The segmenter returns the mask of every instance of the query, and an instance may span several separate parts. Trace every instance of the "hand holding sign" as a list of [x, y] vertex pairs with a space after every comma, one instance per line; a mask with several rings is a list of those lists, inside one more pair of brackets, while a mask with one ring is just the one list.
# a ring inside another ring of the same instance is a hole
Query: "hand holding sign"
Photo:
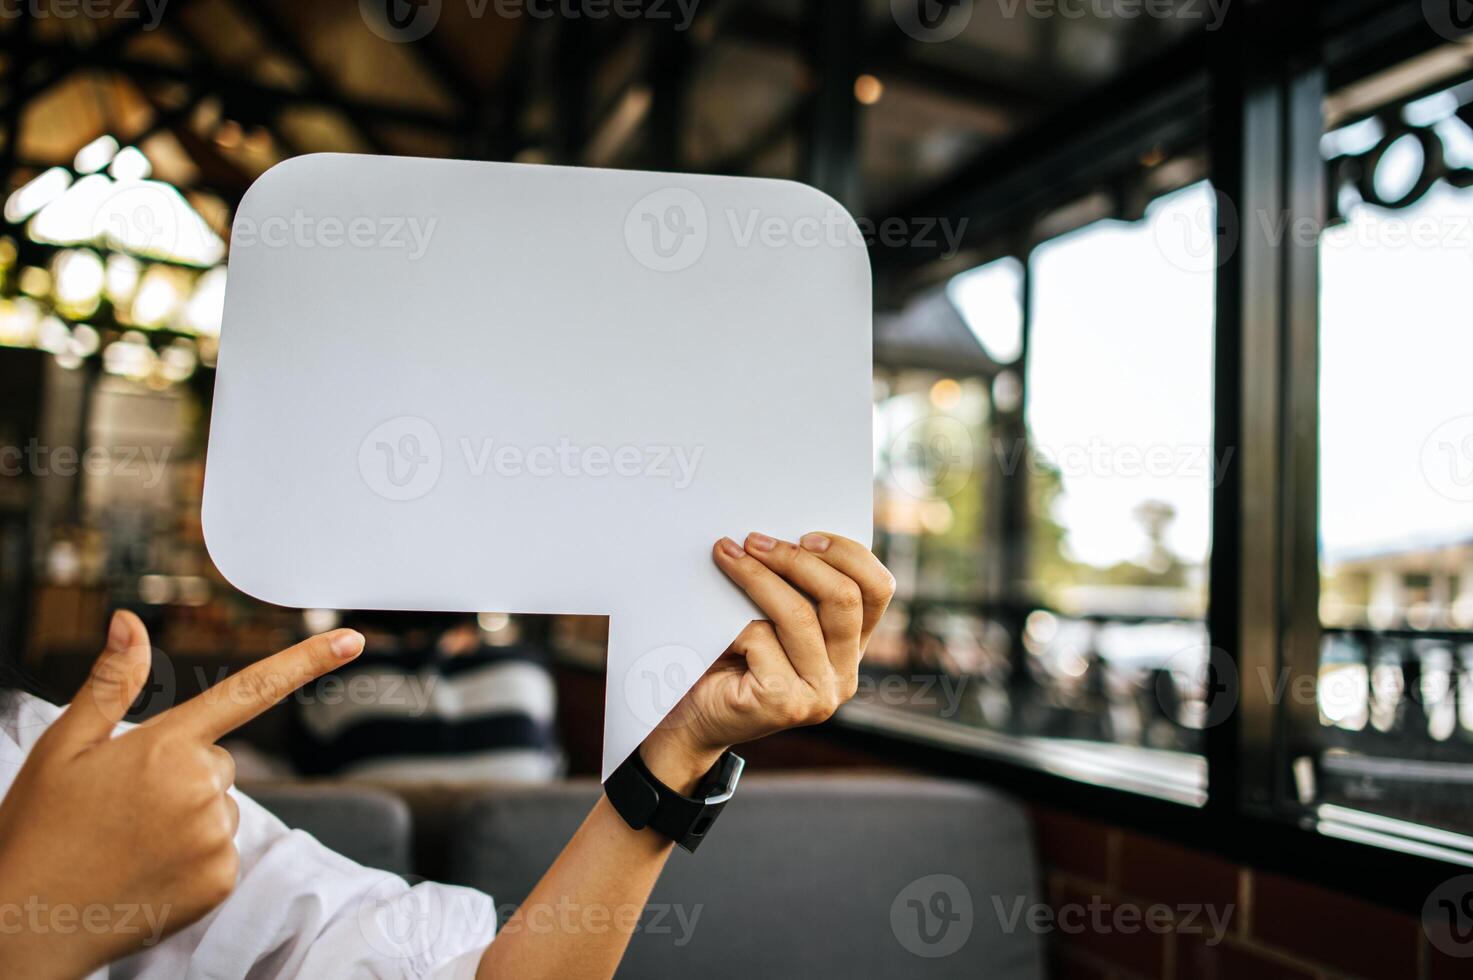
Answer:
[[863, 240], [844, 209], [809, 187], [780, 181], [318, 154], [280, 164], [251, 187], [237, 213], [207, 466], [203, 523], [212, 558], [234, 584], [259, 598], [296, 606], [610, 615], [603, 771], [606, 775], [636, 747], [754, 617], [754, 606], [708, 558], [719, 537], [755, 527], [792, 541], [818, 526], [866, 545], [870, 537], [872, 461], [869, 266]]
[[805, 534], [797, 544], [753, 532], [742, 545], [723, 537], [711, 552], [716, 565], [754, 601], [768, 619], [750, 622], [718, 662], [690, 689], [643, 745], [644, 760], [662, 782], [688, 793], [726, 748], [794, 727], [823, 722], [856, 692], [858, 665], [870, 637], [894, 593], [894, 578], [866, 548], [850, 539], [819, 532]]
[[302, 686], [359, 655], [364, 638], [349, 629], [320, 635], [254, 664], [198, 696], [115, 738], [113, 733], [148, 678], [151, 646], [143, 624], [130, 612], [118, 612], [111, 623], [106, 647], [74, 700], [38, 740], [0, 806], [0, 875], [9, 895], [44, 895], [52, 907], [107, 911], [120, 921], [90, 924], [53, 948], [47, 930], [24, 931], [11, 938], [22, 947], [7, 946], [7, 956], [27, 961], [34, 952], [37, 969], [24, 975], [83, 975], [138, 948], [142, 942], [184, 928], [223, 902], [235, 886], [239, 859], [233, 840], [240, 816], [228, 792], [235, 779], [231, 755], [212, 744]]

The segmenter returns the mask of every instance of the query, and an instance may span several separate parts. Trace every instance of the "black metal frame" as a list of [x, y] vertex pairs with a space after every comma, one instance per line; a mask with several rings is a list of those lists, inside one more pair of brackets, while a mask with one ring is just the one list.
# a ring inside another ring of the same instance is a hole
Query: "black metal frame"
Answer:
[[[1366, 1], [1331, 5], [1264, 3], [1234, 9], [1221, 32], [1186, 45], [999, 151], [994, 152], [901, 211], [972, 218], [973, 245], [1009, 222], [1025, 221], [1112, 175], [1144, 146], [1186, 147], [1205, 138], [1219, 204], [1214, 410], [1216, 459], [1232, 450], [1234, 460], [1214, 493], [1209, 622], [1215, 670], [1239, 677], [1236, 711], [1207, 733], [1208, 800], [1200, 809], [1052, 775], [1013, 760], [905, 734], [841, 728], [837, 736], [901, 763], [994, 782], [1032, 799], [1157, 835], [1248, 865], [1302, 878], [1417, 916], [1432, 889], [1473, 864], [1473, 852], [1391, 834], [1345, 839], [1343, 828], [1297, 803], [1293, 777], [1294, 760], [1316, 754], [1310, 735], [1320, 728], [1315, 706], [1271, 699], [1257, 678], [1314, 679], [1320, 656], [1318, 516], [1318, 251], [1312, 243], [1272, 241], [1260, 231], [1259, 215], [1325, 228], [1330, 222], [1327, 169], [1319, 151], [1325, 93], [1447, 43], [1424, 21], [1421, 5]], [[875, 255], [880, 280], [898, 295], [926, 276], [926, 256], [913, 250]]]

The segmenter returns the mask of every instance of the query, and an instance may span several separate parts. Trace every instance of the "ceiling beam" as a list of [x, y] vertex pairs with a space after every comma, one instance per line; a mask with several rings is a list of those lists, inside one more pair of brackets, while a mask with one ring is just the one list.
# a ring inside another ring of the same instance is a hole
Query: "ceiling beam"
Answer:
[[795, 134], [802, 121], [810, 113], [811, 97], [801, 96], [796, 98], [748, 141], [745, 145], [720, 159], [708, 169], [710, 173], [738, 176], [749, 174], [760, 158], [778, 146], [787, 138]]
[[[141, 17], [123, 24], [90, 45], [74, 45], [56, 46], [37, 41], [30, 36], [31, 16], [25, 15], [20, 18], [12, 29], [4, 35], [14, 54], [28, 54], [31, 65], [41, 61], [36, 55], [61, 47], [78, 56], [63, 63], [48, 64], [36, 78], [27, 80], [24, 76], [29, 67], [22, 61], [16, 63], [14, 83], [5, 103], [7, 108], [18, 101], [24, 103], [42, 93], [80, 67], [85, 67], [95, 59], [114, 56], [127, 42], [143, 30], [147, 21]], [[184, 4], [188, 0], [176, 0], [175, 10]]]
[[228, 101], [238, 101], [276, 108], [291, 106], [315, 106], [393, 124], [446, 133], [454, 132], [460, 124], [458, 116], [351, 97], [314, 87], [298, 90], [262, 84], [238, 75], [226, 75], [204, 64], [187, 67], [165, 64], [123, 55], [53, 44], [34, 44], [33, 51], [52, 65], [62, 68], [57, 80], [75, 70], [96, 70], [114, 72], [140, 81], [180, 83], [207, 88]]
[[[1205, 139], [1207, 42], [1201, 38], [1187, 38], [1161, 56], [1094, 90], [1015, 136], [987, 148], [932, 185], [898, 205], [893, 212], [965, 223], [963, 249], [1000, 230], [1000, 226], [1021, 220], [1087, 192], [1113, 174], [1136, 165], [1143, 151], [1157, 146], [1173, 153]], [[934, 251], [917, 247], [889, 248], [878, 245], [870, 252], [877, 268], [906, 269], [939, 257]]]
[[226, 0], [230, 6], [262, 33], [268, 42], [293, 61], [307, 74], [309, 79], [308, 92], [316, 95], [327, 104], [338, 103], [337, 107], [375, 154], [386, 154], [389, 148], [376, 133], [373, 123], [384, 121], [382, 117], [373, 115], [347, 98], [337, 85], [326, 76], [307, 51], [298, 41], [289, 27], [260, 0], [245, 2]]

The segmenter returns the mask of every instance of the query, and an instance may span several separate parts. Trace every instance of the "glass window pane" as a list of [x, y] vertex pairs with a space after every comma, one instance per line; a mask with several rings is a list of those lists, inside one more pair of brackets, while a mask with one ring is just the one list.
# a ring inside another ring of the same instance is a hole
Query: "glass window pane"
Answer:
[[[1473, 192], [1438, 181], [1420, 195], [1430, 145], [1453, 166], [1467, 165], [1473, 132], [1456, 114], [1459, 99], [1450, 91], [1380, 112], [1373, 130], [1360, 123], [1327, 134], [1321, 148], [1340, 180], [1335, 193], [1343, 220], [1320, 236], [1320, 511], [1322, 640], [1317, 689], [1317, 801], [1468, 833], [1473, 830], [1473, 615], [1473, 399], [1466, 368], [1473, 360], [1473, 322], [1465, 298], [1473, 239]], [[1415, 202], [1397, 209], [1368, 202], [1399, 203], [1411, 196]]]
[[1034, 300], [1027, 389], [1032, 465], [1039, 475], [1035, 517], [1040, 547], [1036, 590], [1039, 597], [1065, 611], [1201, 617], [1205, 609], [1205, 573], [1210, 537], [1211, 492], [1214, 472], [1211, 417], [1213, 289], [1210, 260], [1202, 269], [1185, 268], [1162, 243], [1180, 225], [1200, 226], [1212, 207], [1212, 195], [1203, 183], [1156, 202], [1140, 223], [1101, 222], [1039, 247], [1033, 255]]
[[1044, 767], [1069, 766], [1071, 774], [1193, 802], [1205, 799], [1205, 766], [1199, 755], [1207, 694], [1205, 613], [1212, 482], [1212, 391], [1214, 198], [1201, 183], [1156, 200], [1140, 222], [1097, 222], [1036, 247], [1025, 278], [1022, 263], [1006, 258], [957, 276], [948, 287], [949, 298], [997, 366], [990, 378], [949, 378], [926, 372], [881, 373], [877, 391], [877, 539], [900, 587], [894, 614], [866, 657], [866, 676], [893, 686], [860, 691], [849, 717], [880, 709], [905, 709], [912, 723], [935, 735], [938, 721], [1001, 754]]
[[1023, 330], [1023, 272], [1021, 264], [1016, 258], [1006, 257], [959, 274], [948, 283], [948, 295], [985, 351], [1000, 364], [1008, 364], [1016, 360], [1022, 352]]
[[1033, 256], [1033, 303], [1027, 375], [1031, 575], [1018, 589], [1048, 611], [1031, 615], [1025, 637], [1039, 687], [1034, 697], [1055, 700], [1075, 686], [1093, 693], [1078, 705], [1071, 727], [1079, 735], [1144, 747], [1199, 752], [1206, 715], [1208, 643], [1204, 621], [1214, 465], [1212, 434], [1213, 255], [1213, 196], [1204, 183], [1154, 201], [1140, 223], [1100, 222], [1038, 247]]

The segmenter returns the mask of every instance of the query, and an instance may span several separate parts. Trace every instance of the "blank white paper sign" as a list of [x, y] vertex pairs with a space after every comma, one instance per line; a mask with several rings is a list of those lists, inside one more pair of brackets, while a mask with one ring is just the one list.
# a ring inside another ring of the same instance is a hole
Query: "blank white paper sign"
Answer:
[[212, 560], [236, 587], [264, 601], [295, 607], [590, 614], [610, 616], [603, 777], [633, 750], [754, 616], [754, 608], [710, 560], [714, 541], [758, 530], [790, 539], [820, 528], [870, 543], [872, 498], [870, 276], [866, 250], [851, 219], [835, 201], [806, 186], [784, 181], [319, 153], [292, 159], [266, 172], [247, 192], [235, 217], [203, 503], [203, 525]]

